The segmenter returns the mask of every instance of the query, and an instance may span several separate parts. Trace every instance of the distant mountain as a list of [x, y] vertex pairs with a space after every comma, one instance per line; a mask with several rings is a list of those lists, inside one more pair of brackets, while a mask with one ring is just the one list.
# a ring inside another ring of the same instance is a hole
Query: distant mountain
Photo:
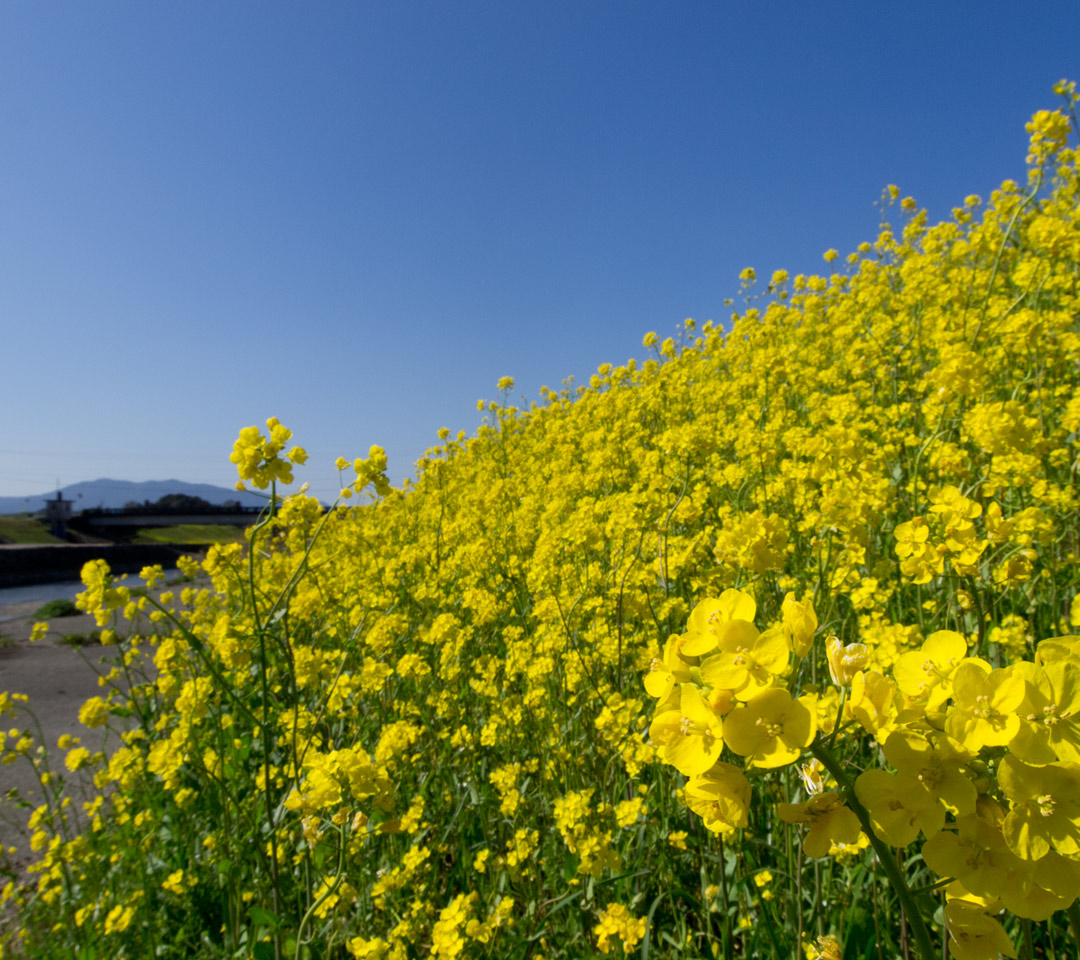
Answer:
[[[228, 501], [238, 501], [245, 506], [258, 506], [264, 504], [265, 500], [253, 494], [213, 485], [171, 480], [137, 482], [107, 479], [76, 483], [60, 488], [64, 499], [74, 501], [74, 510], [100, 507], [109, 508], [121, 508], [128, 502], [155, 502], [168, 494], [181, 494], [199, 497], [212, 504], [222, 504]], [[55, 499], [55, 491], [27, 497], [0, 497], [0, 515], [42, 510], [46, 499]]]

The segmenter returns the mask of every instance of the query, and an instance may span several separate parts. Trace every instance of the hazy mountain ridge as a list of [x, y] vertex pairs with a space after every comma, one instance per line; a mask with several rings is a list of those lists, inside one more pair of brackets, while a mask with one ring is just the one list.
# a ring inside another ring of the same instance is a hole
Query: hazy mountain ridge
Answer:
[[[103, 478], [70, 484], [60, 488], [64, 499], [74, 501], [74, 510], [103, 507], [113, 509], [122, 507], [129, 502], [154, 502], [169, 494], [181, 494], [199, 497], [212, 504], [222, 504], [228, 501], [237, 501], [246, 506], [260, 506], [266, 501], [254, 494], [214, 485], [173, 480], [157, 480], [137, 482]], [[38, 511], [44, 508], [44, 500], [55, 498], [56, 490], [25, 497], [0, 497], [0, 515]]]

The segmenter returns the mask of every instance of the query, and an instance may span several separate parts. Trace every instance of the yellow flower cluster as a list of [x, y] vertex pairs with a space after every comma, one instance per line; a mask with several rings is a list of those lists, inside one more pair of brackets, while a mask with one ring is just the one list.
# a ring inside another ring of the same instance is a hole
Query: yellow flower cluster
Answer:
[[609, 954], [612, 939], [617, 939], [621, 944], [623, 951], [627, 953], [635, 948], [645, 934], [646, 924], [645, 918], [635, 918], [624, 905], [612, 902], [600, 913], [599, 922], [594, 929], [597, 939], [597, 946], [603, 954]]
[[[1017, 916], [1044, 921], [1080, 897], [1080, 637], [1049, 638], [1038, 645], [1034, 659], [999, 667], [969, 653], [967, 639], [956, 631], [940, 630], [896, 659], [891, 677], [867, 670], [871, 650], [861, 643], [844, 646], [833, 636], [824, 644], [832, 683], [859, 690], [840, 712], [848, 730], [859, 726], [881, 744], [881, 758], [888, 767], [865, 770], [854, 781], [852, 792], [874, 834], [888, 845], [904, 849], [923, 835], [922, 859], [948, 885], [947, 897], [965, 904], [950, 915], [949, 934], [959, 943], [971, 924], [1006, 935], [990, 915], [974, 921], [972, 906], [994, 913], [1004, 907]], [[817, 620], [811, 604], [786, 597], [781, 622], [762, 634], [754, 627], [755, 600], [741, 591], [730, 589], [695, 606], [684, 634], [672, 637], [644, 680], [647, 690], [658, 699], [650, 734], [660, 745], [660, 758], [690, 778], [682, 798], [710, 830], [729, 836], [747, 825], [752, 786], [741, 769], [721, 759], [725, 747], [751, 767], [772, 769], [796, 762], [816, 735], [816, 698], [793, 699], [787, 678], [798, 675], [789, 638], [801, 637], [800, 649], [812, 653], [807, 637]], [[860, 842], [860, 819], [836, 792], [824, 790], [820, 763], [803, 770], [809, 801], [777, 805], [781, 821], [809, 825], [802, 848], [811, 857], [838, 856]], [[828, 759], [828, 748], [820, 741], [812, 749]]]
[[237, 489], [243, 489], [244, 482], [250, 482], [259, 489], [266, 489], [271, 483], [278, 482], [285, 484], [293, 483], [292, 466], [306, 463], [307, 455], [302, 447], [293, 446], [284, 457], [280, 455], [292, 436], [291, 432], [274, 417], [265, 421], [269, 435], [265, 437], [256, 425], [242, 429], [229, 458], [237, 467], [240, 479]]

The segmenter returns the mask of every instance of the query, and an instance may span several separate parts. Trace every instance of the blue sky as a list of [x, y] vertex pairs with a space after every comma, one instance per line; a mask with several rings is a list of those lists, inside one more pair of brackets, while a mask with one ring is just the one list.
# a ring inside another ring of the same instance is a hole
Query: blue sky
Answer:
[[510, 374], [525, 399], [571, 375], [585, 381], [598, 365], [642, 355], [641, 338], [650, 329], [666, 336], [686, 317], [724, 321], [742, 267], [824, 273], [821, 253], [875, 238], [881, 189], [894, 182], [941, 220], [966, 196], [1024, 176], [1025, 122], [1034, 110], [1057, 105], [1049, 88], [1061, 77], [1080, 79], [1080, 5], [981, 2], [848, 4], [685, 2], [445, 2], [19, 3], [0, 1], [0, 495], [24, 495], [97, 477], [234, 483], [228, 455], [239, 428], [277, 415], [312, 456], [298, 475], [325, 499], [338, 489], [332, 460], [386, 447], [394, 480], [407, 476], [440, 427], [475, 430], [477, 398], [494, 398], [496, 380]]

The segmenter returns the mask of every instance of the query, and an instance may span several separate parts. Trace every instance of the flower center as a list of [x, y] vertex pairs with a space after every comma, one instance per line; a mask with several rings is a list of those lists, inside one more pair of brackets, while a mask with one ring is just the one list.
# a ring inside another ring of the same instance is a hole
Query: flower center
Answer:
[[680, 718], [679, 733], [684, 736], [698, 736], [703, 738], [705, 747], [708, 748], [714, 742], [715, 738], [711, 731], [711, 728], [695, 722], [689, 717], [683, 716]]
[[783, 727], [782, 723], [771, 721], [764, 717], [759, 717], [756, 721], [756, 725], [762, 728], [769, 738], [775, 738], [780, 736], [783, 731]]

